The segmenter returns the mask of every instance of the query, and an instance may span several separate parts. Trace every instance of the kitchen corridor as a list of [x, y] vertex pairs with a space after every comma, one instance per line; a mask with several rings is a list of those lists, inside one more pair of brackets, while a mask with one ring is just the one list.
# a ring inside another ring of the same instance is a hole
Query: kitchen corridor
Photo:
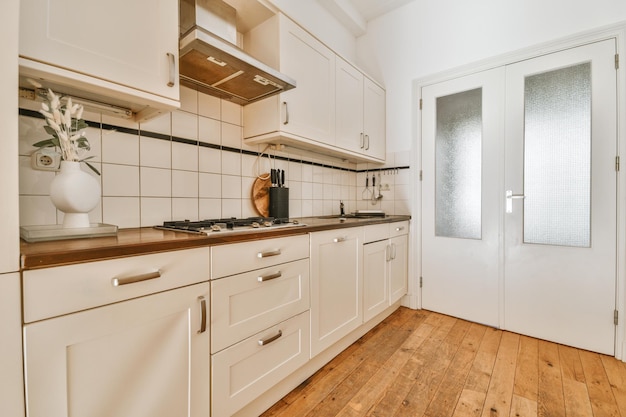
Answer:
[[380, 417], [403, 416], [459, 417], [532, 416], [626, 416], [626, 364], [611, 357], [524, 336], [428, 311], [401, 308], [352, 345], [267, 411], [261, 416], [376, 416]]

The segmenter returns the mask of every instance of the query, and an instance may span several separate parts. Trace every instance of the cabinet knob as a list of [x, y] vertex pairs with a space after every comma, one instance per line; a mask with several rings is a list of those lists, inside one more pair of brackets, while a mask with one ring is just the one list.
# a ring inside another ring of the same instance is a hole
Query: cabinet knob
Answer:
[[343, 236], [345, 237], [338, 237], [333, 239], [333, 243], [338, 243], [345, 242], [347, 239], [347, 237]]

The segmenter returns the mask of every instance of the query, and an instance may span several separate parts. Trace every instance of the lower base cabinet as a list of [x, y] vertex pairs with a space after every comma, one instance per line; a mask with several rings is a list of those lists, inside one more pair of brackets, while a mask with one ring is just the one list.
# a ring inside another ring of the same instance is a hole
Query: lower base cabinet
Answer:
[[357, 328], [363, 323], [362, 300], [363, 276], [361, 263], [363, 252], [363, 228], [359, 227], [316, 232], [311, 235], [311, 357], [315, 356], [332, 345]]
[[232, 415], [251, 401], [259, 396], [303, 365], [309, 360], [309, 311], [306, 311], [240, 342], [212, 356], [212, 417], [227, 417]]
[[209, 412], [209, 333], [205, 322], [202, 328], [203, 302], [209, 299], [209, 283], [202, 283], [31, 323], [24, 325], [24, 355], [27, 415], [31, 417], [64, 417], [71, 416], [94, 417], [168, 417], [177, 416], [206, 417]]

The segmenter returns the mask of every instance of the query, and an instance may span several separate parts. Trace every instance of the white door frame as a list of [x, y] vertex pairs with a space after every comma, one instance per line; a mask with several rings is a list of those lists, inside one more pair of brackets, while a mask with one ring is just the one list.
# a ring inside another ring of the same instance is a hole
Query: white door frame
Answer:
[[[411, 162], [414, 174], [412, 178], [413, 201], [412, 208], [412, 250], [408, 301], [409, 307], [418, 309], [422, 306], [420, 289], [422, 241], [421, 236], [421, 197], [422, 189], [420, 180], [421, 170], [421, 138], [422, 124], [420, 107], [421, 91], [422, 87], [459, 77], [570, 48], [606, 39], [616, 38], [618, 53], [620, 57], [620, 69], [617, 73], [618, 102], [617, 107], [618, 139], [617, 150], [622, 160], [626, 161], [626, 154], [621, 154], [622, 149], [626, 149], [626, 21], [618, 24], [606, 26], [530, 47], [506, 54], [480, 61], [414, 80], [412, 85], [413, 99], [413, 133], [414, 137]], [[626, 163], [623, 162], [617, 180], [617, 258], [616, 307], [619, 313], [619, 323], [616, 329], [615, 346], [615, 357], [626, 362], [626, 180], [622, 180], [626, 170]]]

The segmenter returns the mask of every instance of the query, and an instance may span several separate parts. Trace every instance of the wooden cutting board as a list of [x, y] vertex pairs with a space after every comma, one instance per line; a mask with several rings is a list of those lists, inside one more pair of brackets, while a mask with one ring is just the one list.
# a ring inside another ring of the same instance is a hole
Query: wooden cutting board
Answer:
[[265, 217], [269, 217], [269, 188], [271, 185], [271, 181], [269, 173], [265, 173], [255, 179], [252, 189], [252, 200], [253, 204], [259, 215]]

